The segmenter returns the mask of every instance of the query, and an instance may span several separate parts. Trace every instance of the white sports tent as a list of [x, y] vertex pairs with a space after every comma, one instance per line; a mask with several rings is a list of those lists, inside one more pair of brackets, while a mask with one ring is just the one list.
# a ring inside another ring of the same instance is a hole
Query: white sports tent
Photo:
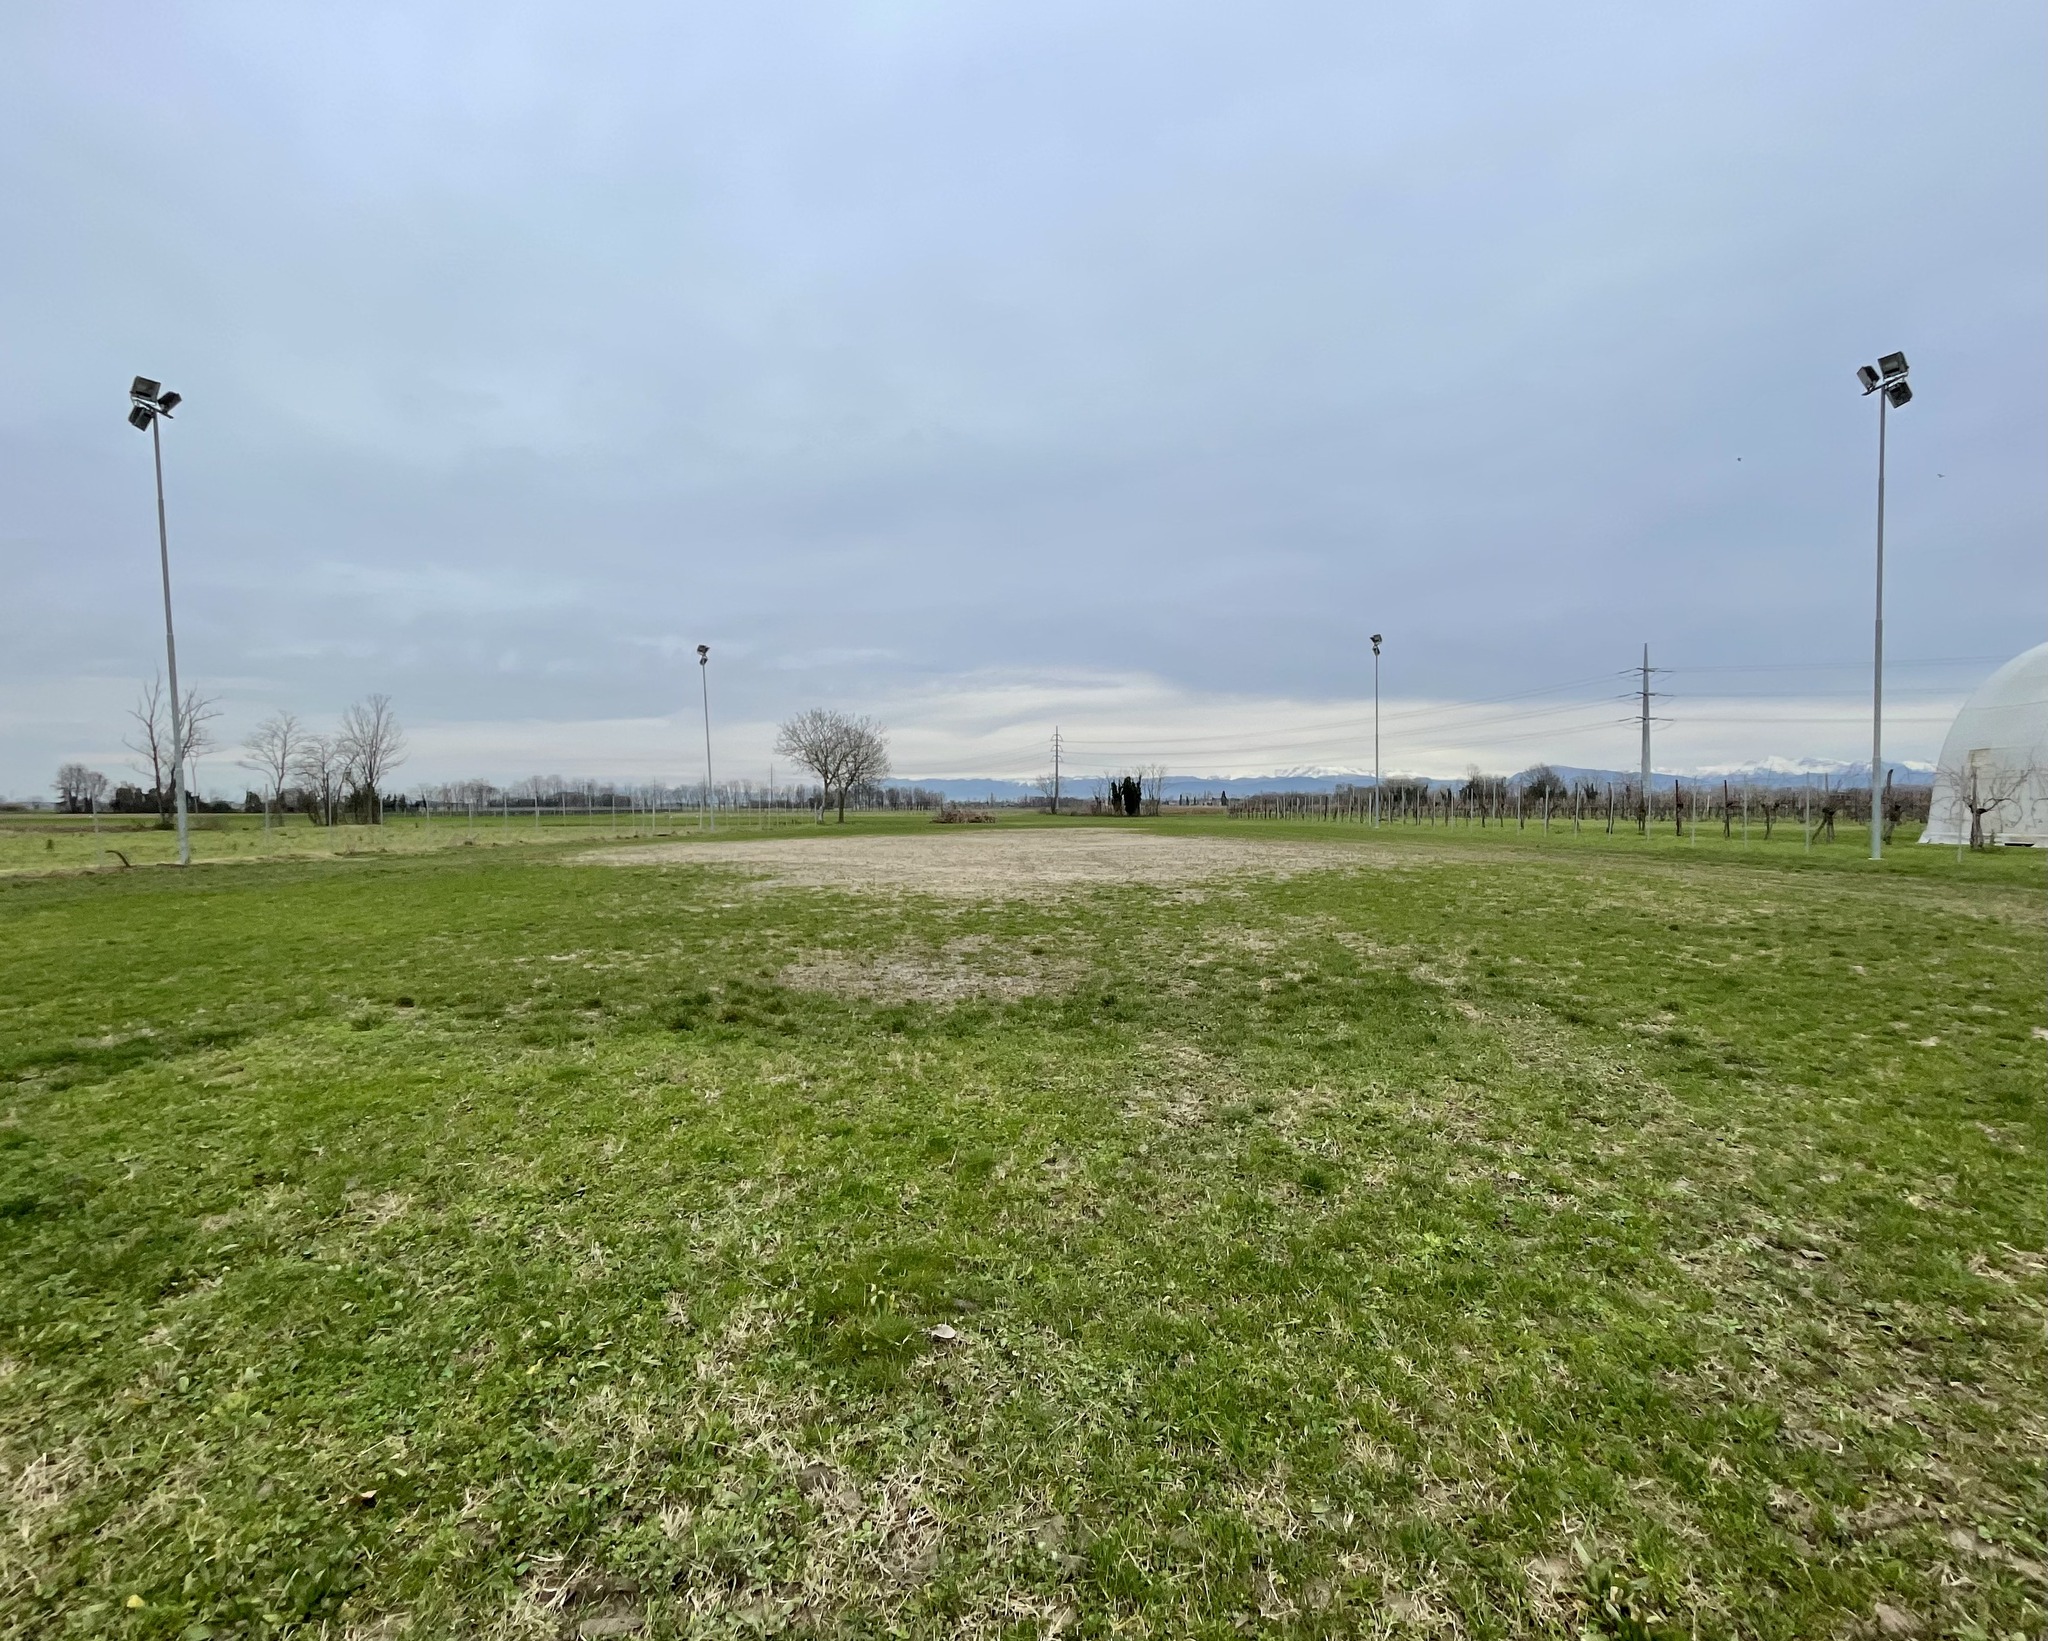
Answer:
[[1979, 802], [2010, 789], [2012, 794], [1983, 817], [1985, 836], [1998, 844], [2048, 846], [2048, 644], [2042, 644], [2005, 663], [1977, 689], [1960, 711], [1943, 744], [1933, 788], [1930, 819], [1921, 842], [1954, 846], [1970, 837], [1970, 791], [1976, 790]]

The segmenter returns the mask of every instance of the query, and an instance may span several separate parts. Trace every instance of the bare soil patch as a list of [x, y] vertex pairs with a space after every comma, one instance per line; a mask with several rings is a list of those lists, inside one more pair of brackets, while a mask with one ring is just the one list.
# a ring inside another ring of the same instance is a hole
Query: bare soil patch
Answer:
[[964, 898], [1005, 899], [1050, 894], [1074, 885], [1142, 885], [1172, 887], [1242, 876], [1278, 877], [1391, 863], [1385, 853], [1351, 844], [1197, 837], [1091, 828], [1069, 831], [1035, 830], [730, 842], [682, 842], [593, 852], [574, 857], [579, 863], [618, 866], [697, 864], [743, 868], [780, 884], [885, 892], [913, 892]]
[[967, 936], [930, 951], [898, 950], [883, 952], [817, 952], [787, 966], [777, 978], [785, 986], [878, 1002], [952, 1002], [978, 998], [1011, 999], [1069, 990], [1084, 972], [1073, 962], [1000, 945], [983, 936]]

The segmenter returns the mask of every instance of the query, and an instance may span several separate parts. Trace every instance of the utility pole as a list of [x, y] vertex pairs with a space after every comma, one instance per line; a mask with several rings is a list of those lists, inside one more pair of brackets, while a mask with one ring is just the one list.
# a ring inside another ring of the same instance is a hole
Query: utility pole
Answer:
[[1052, 746], [1054, 766], [1051, 805], [1051, 813], [1056, 816], [1059, 812], [1061, 768], [1061, 737], [1059, 727], [1056, 725], [1052, 740]]
[[1641, 667], [1641, 755], [1642, 832], [1648, 836], [1651, 772], [1651, 759], [1650, 678], [1652, 670], [1649, 657], [1649, 646], [1644, 643]]

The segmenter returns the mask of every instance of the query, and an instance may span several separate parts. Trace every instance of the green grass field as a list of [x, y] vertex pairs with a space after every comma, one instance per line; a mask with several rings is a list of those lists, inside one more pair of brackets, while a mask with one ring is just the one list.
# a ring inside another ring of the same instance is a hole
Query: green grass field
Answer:
[[[1858, 843], [1735, 842], [1208, 821], [1116, 826], [1244, 847], [1253, 871], [1183, 883], [1086, 882], [985, 896], [811, 886], [719, 868], [716, 842], [659, 866], [580, 865], [599, 837], [495, 848], [387, 834], [337, 858], [261, 858], [246, 829], [203, 834], [201, 868], [88, 871], [25, 826], [0, 831], [0, 1636], [1746, 1636], [2039, 1636], [2045, 1619], [2044, 861], [1904, 848], [1873, 869]], [[880, 845], [1021, 846], [1065, 826], [933, 827], [906, 820], [848, 827]], [[838, 828], [781, 829], [791, 848], [835, 848]], [[1258, 869], [1257, 842], [1295, 846], [1283, 877]]]

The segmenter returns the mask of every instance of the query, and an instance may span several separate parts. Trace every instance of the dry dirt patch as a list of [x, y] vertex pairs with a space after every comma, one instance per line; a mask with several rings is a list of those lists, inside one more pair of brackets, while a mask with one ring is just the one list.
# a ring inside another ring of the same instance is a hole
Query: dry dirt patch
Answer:
[[880, 1002], [952, 1002], [975, 998], [1014, 999], [1070, 989], [1083, 972], [1075, 962], [999, 946], [984, 936], [968, 936], [930, 951], [900, 950], [875, 953], [818, 952], [790, 964], [777, 978], [785, 986]]
[[574, 857], [580, 863], [625, 866], [685, 863], [737, 867], [781, 884], [872, 891], [905, 891], [965, 898], [998, 899], [1046, 895], [1074, 885], [1142, 885], [1171, 887], [1240, 876], [1288, 877], [1305, 872], [1388, 864], [1382, 853], [1355, 845], [1187, 836], [1092, 828], [1068, 831], [1030, 830], [717, 843], [685, 842], [592, 852]]

